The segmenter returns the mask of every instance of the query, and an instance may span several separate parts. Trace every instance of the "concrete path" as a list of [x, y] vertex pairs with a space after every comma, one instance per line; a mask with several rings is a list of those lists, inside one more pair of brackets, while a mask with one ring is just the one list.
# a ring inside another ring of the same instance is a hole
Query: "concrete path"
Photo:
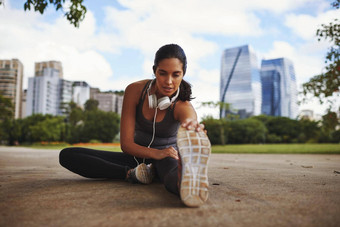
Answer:
[[35, 150], [26, 148], [8, 147], [0, 147], [0, 226], [150, 226], [294, 226], [340, 226], [340, 155], [291, 155], [231, 154], [213, 154], [209, 166], [210, 197], [206, 204], [199, 208], [188, 208], [183, 205], [178, 198], [165, 190], [162, 184], [158, 183], [147, 185], [130, 184], [125, 182], [104, 180], [89, 180], [72, 173], [60, 166], [58, 162], [58, 151], [52, 150]]

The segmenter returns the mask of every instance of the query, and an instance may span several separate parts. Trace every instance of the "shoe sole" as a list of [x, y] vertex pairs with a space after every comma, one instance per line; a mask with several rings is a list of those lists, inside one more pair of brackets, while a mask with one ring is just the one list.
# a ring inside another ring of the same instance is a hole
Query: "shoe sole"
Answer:
[[193, 130], [188, 130], [182, 127], [180, 127], [178, 131], [177, 138], [177, 144], [181, 158], [182, 166], [182, 176], [180, 184], [180, 195], [182, 202], [186, 205], [190, 207], [197, 207], [203, 204], [208, 198], [208, 164], [209, 158], [211, 151], [211, 145], [209, 140], [207, 136], [204, 132], [197, 132]]
[[136, 172], [135, 172], [137, 180], [141, 183], [146, 184], [150, 184], [152, 182], [153, 178], [153, 176], [149, 173], [147, 168], [148, 168], [145, 163], [142, 163], [136, 167]]

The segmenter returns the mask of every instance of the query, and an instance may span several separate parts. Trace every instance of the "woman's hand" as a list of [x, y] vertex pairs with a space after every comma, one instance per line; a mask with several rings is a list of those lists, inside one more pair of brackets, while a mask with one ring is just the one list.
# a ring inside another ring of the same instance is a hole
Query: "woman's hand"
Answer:
[[188, 119], [184, 121], [181, 125], [183, 127], [187, 129], [187, 130], [191, 130], [193, 129], [198, 132], [201, 131], [207, 132], [204, 129], [205, 126], [203, 124], [199, 124], [199, 122], [195, 119]]
[[177, 160], [179, 159], [178, 153], [177, 150], [176, 151], [173, 147], [169, 147], [164, 149], [158, 150], [158, 151], [153, 153], [153, 156], [155, 157], [151, 157], [157, 160], [159, 160], [163, 159], [167, 157], [171, 157]]

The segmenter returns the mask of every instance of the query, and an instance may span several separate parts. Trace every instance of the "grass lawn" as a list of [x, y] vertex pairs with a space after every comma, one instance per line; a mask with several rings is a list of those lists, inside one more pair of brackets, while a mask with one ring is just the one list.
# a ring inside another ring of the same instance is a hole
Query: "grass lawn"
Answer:
[[[250, 153], [254, 154], [258, 153], [273, 154], [335, 154], [340, 154], [340, 144], [263, 144], [259, 145], [255, 144], [244, 144], [240, 145], [216, 145], [212, 146], [212, 153]], [[87, 144], [80, 147], [85, 147], [94, 149], [112, 151], [121, 151], [119, 144], [114, 146], [104, 145], [93, 145]], [[33, 145], [29, 146], [30, 148], [43, 149], [55, 149], [60, 150], [66, 147], [72, 147], [72, 145], [68, 145]]]
[[243, 145], [228, 145], [222, 146], [216, 145], [212, 147], [212, 153], [251, 153], [282, 154], [340, 154], [340, 144], [258, 144], [247, 144]]

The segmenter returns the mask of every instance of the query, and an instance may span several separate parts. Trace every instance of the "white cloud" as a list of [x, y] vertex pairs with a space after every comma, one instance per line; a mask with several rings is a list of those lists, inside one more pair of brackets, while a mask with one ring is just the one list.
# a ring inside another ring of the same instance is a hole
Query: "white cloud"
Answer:
[[279, 41], [275, 41], [273, 44], [273, 48], [267, 53], [262, 54], [265, 59], [271, 59], [284, 57], [289, 59], [293, 62], [295, 70], [297, 82], [298, 86], [299, 86], [313, 76], [321, 72], [324, 66], [323, 62], [324, 62], [322, 55], [319, 51], [310, 51], [312, 50], [306, 47], [317, 46], [317, 43], [303, 45], [293, 46], [287, 42]]
[[24, 64], [24, 88], [27, 87], [27, 78], [33, 76], [34, 72], [34, 62], [54, 60], [62, 62], [64, 73], [64, 78], [68, 80], [85, 80], [92, 86], [100, 87], [102, 89], [110, 89], [110, 78], [113, 74], [111, 67], [107, 60], [98, 51], [106, 51], [114, 53], [118, 50], [117, 45], [118, 42], [114, 35], [101, 33], [96, 34], [95, 19], [91, 11], [88, 11], [85, 19], [79, 29], [76, 29], [67, 22], [64, 17], [58, 18], [54, 24], [49, 24], [43, 21], [45, 17], [33, 12], [25, 12], [22, 10], [16, 10], [8, 7], [1, 10], [0, 21], [7, 21], [0, 24], [0, 33], [5, 35], [0, 36], [0, 59], [18, 58]]
[[298, 9], [299, 7], [313, 4], [315, 5], [319, 5], [324, 1], [320, 0], [282, 0], [278, 1], [268, 0], [255, 0], [251, 1], [245, 0], [240, 0], [242, 1], [237, 1], [237, 4], [242, 8], [247, 8], [251, 10], [264, 10], [275, 13], [280, 14], [284, 13], [288, 11]]
[[219, 112], [218, 108], [214, 108], [205, 106], [202, 106], [202, 102], [217, 102], [219, 99], [219, 94], [220, 70], [209, 70], [201, 69], [196, 71], [192, 77], [187, 79], [189, 83], [193, 85], [192, 89], [193, 93], [193, 97], [196, 97], [192, 102], [197, 112], [197, 114], [200, 119], [205, 116], [209, 115], [218, 118], [219, 116]]
[[322, 24], [327, 24], [332, 21], [336, 18], [340, 19], [339, 12], [336, 10], [330, 10], [328, 11], [320, 14], [316, 16], [314, 16], [303, 14], [288, 14], [285, 19], [285, 25], [289, 27], [295, 34], [302, 38], [306, 40], [316, 39], [316, 30], [321, 27], [319, 26]]

